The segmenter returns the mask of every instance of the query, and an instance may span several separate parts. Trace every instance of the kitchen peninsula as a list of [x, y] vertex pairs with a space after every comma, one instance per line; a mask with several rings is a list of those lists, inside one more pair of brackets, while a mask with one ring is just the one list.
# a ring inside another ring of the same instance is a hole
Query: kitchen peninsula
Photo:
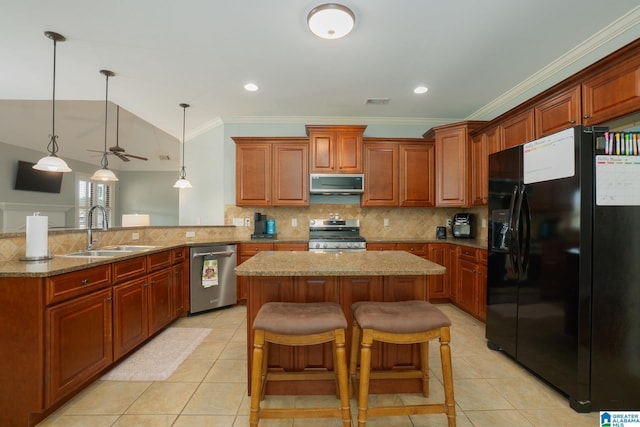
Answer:
[[[260, 307], [269, 301], [294, 302], [335, 302], [341, 305], [348, 322], [346, 349], [350, 350], [351, 336], [350, 326], [352, 321], [351, 304], [360, 301], [383, 301], [428, 300], [428, 276], [445, 274], [445, 267], [403, 251], [333, 252], [269, 252], [259, 253], [236, 268], [236, 275], [248, 277], [247, 326], [248, 377], [250, 382], [251, 360], [253, 341], [253, 322]], [[314, 346], [294, 348], [285, 346], [272, 345], [269, 354], [269, 369], [291, 371], [314, 370], [331, 370], [333, 365], [331, 343]], [[372, 362], [372, 369], [416, 369], [420, 366], [418, 346], [384, 344], [376, 348]], [[271, 394], [333, 394], [335, 390], [333, 380], [300, 383], [292, 381], [281, 381], [268, 383], [266, 393]], [[381, 382], [371, 381], [371, 393], [416, 392], [421, 390], [421, 383], [415, 378]]]

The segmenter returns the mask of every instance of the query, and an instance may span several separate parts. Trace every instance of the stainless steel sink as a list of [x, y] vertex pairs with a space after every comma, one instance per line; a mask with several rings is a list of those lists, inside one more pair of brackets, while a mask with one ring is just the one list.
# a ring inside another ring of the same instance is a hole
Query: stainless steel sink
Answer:
[[99, 250], [120, 251], [135, 252], [153, 249], [157, 248], [157, 246], [147, 245], [119, 245], [115, 246], [107, 246], [99, 249]]
[[97, 249], [95, 250], [87, 250], [61, 255], [63, 257], [91, 258], [105, 258], [118, 256], [134, 252], [129, 250]]

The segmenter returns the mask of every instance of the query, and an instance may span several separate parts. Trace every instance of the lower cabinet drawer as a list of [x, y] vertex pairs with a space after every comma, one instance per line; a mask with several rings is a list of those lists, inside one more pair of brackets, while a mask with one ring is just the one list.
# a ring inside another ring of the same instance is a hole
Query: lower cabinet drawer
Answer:
[[103, 265], [74, 272], [53, 276], [47, 279], [46, 284], [46, 304], [50, 305], [92, 292], [111, 285], [111, 265]]

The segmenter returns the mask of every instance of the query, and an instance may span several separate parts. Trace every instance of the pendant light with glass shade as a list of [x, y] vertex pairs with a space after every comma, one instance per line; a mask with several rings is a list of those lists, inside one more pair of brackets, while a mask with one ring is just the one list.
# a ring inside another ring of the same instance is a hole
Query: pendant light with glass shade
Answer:
[[115, 76], [114, 72], [107, 70], [100, 70], [100, 73], [104, 75], [106, 80], [105, 105], [105, 120], [104, 143], [104, 149], [101, 161], [101, 169], [98, 170], [91, 176], [90, 180], [107, 182], [110, 181], [118, 181], [118, 179], [112, 171], [108, 169], [108, 161], [107, 157], [109, 152], [107, 150], [107, 141], [108, 107], [108, 85], [109, 77]]
[[185, 129], [186, 113], [186, 109], [191, 105], [182, 103], [178, 105], [183, 108], [183, 121], [182, 144], [182, 166], [180, 170], [179, 178], [176, 182], [173, 187], [181, 189], [184, 188], [192, 188], [191, 184], [186, 178], [186, 173], [184, 164], [185, 158]]
[[64, 36], [54, 32], [46, 31], [45, 36], [52, 40], [54, 45], [53, 66], [53, 85], [52, 108], [52, 132], [50, 136], [50, 140], [47, 146], [48, 156], [41, 158], [33, 167], [33, 169], [56, 172], [70, 172], [72, 171], [63, 159], [59, 158], [56, 153], [58, 152], [58, 146], [57, 139], [58, 137], [55, 133], [55, 87], [56, 65], [56, 50], [57, 42], [63, 42], [66, 40]]

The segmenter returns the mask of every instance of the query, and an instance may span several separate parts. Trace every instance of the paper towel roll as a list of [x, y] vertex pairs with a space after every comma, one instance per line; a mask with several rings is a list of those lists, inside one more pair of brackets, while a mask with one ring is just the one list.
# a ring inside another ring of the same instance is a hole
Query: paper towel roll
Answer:
[[41, 216], [35, 215], [26, 217], [26, 258], [39, 258], [48, 256], [48, 216]]
[[147, 214], [122, 214], [122, 227], [149, 226], [150, 222], [149, 215]]

